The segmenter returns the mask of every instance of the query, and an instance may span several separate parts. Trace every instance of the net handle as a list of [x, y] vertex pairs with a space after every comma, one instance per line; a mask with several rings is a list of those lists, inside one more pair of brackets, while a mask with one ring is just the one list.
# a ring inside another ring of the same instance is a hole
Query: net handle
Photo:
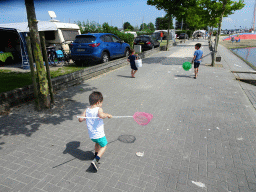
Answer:
[[[96, 119], [100, 117], [89, 117], [77, 116], [77, 118], [90, 119]], [[130, 118], [134, 116], [132, 116], [112, 116], [112, 118]]]

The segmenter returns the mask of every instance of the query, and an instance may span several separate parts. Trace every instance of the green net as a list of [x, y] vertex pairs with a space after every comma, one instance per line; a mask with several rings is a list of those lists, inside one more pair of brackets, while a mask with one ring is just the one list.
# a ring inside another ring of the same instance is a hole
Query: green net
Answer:
[[187, 71], [191, 69], [192, 67], [191, 63], [189, 62], [184, 62], [182, 66], [185, 71]]

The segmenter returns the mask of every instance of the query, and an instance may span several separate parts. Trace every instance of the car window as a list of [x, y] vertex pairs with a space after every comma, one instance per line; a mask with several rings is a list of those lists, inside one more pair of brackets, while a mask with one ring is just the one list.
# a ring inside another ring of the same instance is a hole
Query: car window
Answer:
[[91, 43], [95, 42], [96, 38], [94, 36], [88, 35], [80, 35], [82, 36], [77, 36], [74, 42], [75, 43]]
[[121, 41], [116, 37], [114, 36], [111, 36], [113, 40], [113, 42], [117, 43]]
[[105, 35], [105, 39], [104, 37], [105, 41], [103, 42], [113, 42], [111, 37], [109, 35]]
[[134, 40], [139, 41], [147, 41], [149, 39], [147, 37], [141, 36], [143, 37], [138, 37]]
[[104, 35], [100, 37], [101, 41], [105, 42], [105, 36]]

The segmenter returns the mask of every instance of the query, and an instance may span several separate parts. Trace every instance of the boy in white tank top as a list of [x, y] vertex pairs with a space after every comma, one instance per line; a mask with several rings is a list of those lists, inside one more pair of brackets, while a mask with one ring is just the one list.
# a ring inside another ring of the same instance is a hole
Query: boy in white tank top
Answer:
[[[107, 140], [105, 136], [103, 119], [107, 118], [112, 118], [112, 115], [103, 112], [102, 106], [103, 102], [103, 97], [101, 93], [99, 92], [94, 92], [90, 94], [89, 99], [90, 107], [86, 109], [82, 115], [80, 116], [87, 117], [95, 117], [93, 118], [87, 118], [86, 121], [89, 136], [92, 141], [95, 142], [95, 157], [91, 164], [97, 170], [98, 170], [98, 166], [100, 158], [101, 158], [105, 151], [106, 150]], [[79, 122], [81, 122], [85, 120], [82, 118], [78, 118]]]

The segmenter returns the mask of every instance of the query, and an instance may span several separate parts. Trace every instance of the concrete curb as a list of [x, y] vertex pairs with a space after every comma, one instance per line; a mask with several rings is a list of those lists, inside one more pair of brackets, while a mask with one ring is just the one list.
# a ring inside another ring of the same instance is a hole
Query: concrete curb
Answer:
[[[79, 84], [83, 81], [113, 70], [124, 66], [128, 64], [126, 58], [120, 58], [122, 59], [117, 59], [110, 62], [98, 65], [72, 73], [57, 77], [57, 78], [52, 79], [53, 90], [55, 91]], [[29, 85], [24, 87], [15, 89], [11, 91], [2, 93], [0, 95], [0, 114], [5, 112], [9, 110], [10, 108], [29, 101], [34, 100], [33, 85]], [[159, 47], [139, 54], [140, 58], [142, 59], [147, 57], [152, 54], [156, 53], [160, 51]]]

